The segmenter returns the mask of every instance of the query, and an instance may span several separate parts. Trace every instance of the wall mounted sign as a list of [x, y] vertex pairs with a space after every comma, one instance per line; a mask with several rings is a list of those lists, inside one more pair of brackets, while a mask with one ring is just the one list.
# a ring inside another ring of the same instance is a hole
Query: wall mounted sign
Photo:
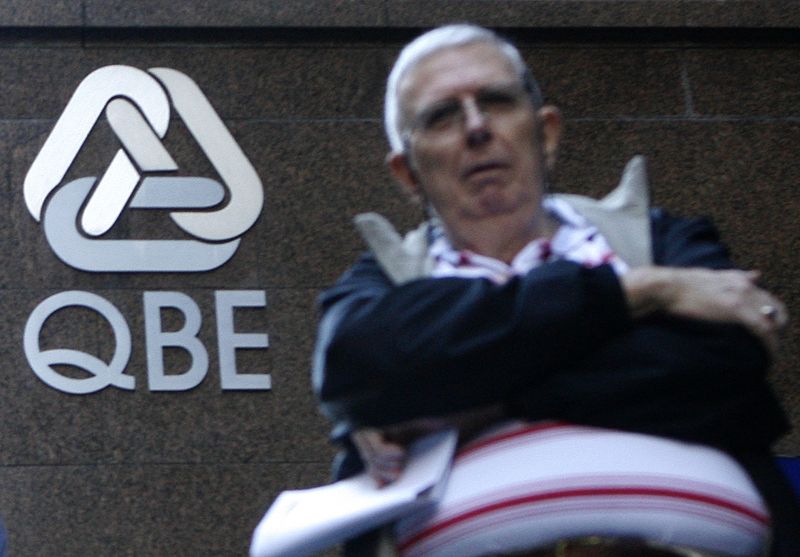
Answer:
[[[81, 82], [29, 170], [24, 181], [24, 197], [29, 213], [38, 221], [43, 220], [45, 234], [52, 249], [63, 262], [81, 270], [103, 272], [194, 272], [215, 269], [230, 259], [238, 247], [238, 238], [254, 224], [263, 207], [263, 188], [258, 175], [198, 86], [189, 77], [173, 69], [155, 68], [146, 72], [132, 67], [116, 65], [96, 69]], [[225, 184], [206, 177], [148, 176], [148, 173], [175, 171], [179, 168], [161, 143], [170, 122], [170, 97], [178, 114]], [[196, 240], [106, 240], [99, 237], [110, 230], [125, 209], [175, 209], [169, 214], [177, 225]], [[85, 177], [61, 184], [97, 120], [104, 114], [125, 149], [119, 149], [101, 178]], [[226, 187], [230, 196], [223, 206]], [[48, 195], [54, 194], [45, 208]]]
[[[27, 173], [23, 186], [26, 209], [42, 227], [52, 251], [66, 264], [82, 271], [135, 273], [170, 272], [204, 272], [223, 266], [236, 252], [242, 235], [254, 225], [263, 207], [263, 188], [257, 173], [196, 83], [182, 72], [166, 68], [145, 70], [114, 64], [93, 71], [78, 86]], [[23, 343], [26, 356], [36, 376], [55, 389], [74, 394], [87, 394], [111, 386], [126, 390], [135, 389], [135, 377], [125, 373], [133, 340], [125, 318], [112, 303], [95, 293], [68, 290], [49, 297], [32, 310], [25, 328]], [[201, 309], [188, 295], [178, 292], [144, 292], [143, 299], [149, 390], [178, 391], [195, 388], [207, 374], [209, 363], [208, 352], [197, 336], [201, 326]], [[214, 292], [221, 389], [264, 390], [272, 388], [269, 373], [238, 373], [235, 355], [236, 348], [263, 349], [269, 345], [266, 333], [235, 333], [233, 313], [236, 307], [265, 307], [265, 292], [239, 290]], [[111, 325], [115, 346], [110, 363], [87, 353], [68, 349], [41, 350], [39, 339], [44, 324], [53, 313], [77, 306], [92, 309]], [[172, 221], [192, 239], [104, 239], [125, 210], [166, 209]], [[163, 144], [173, 108], [222, 181], [206, 176], [169, 176], [179, 168]], [[122, 145], [100, 176], [81, 177], [65, 182], [65, 177], [99, 119], [104, 115]], [[185, 349], [192, 361], [188, 370], [178, 374], [164, 372], [163, 355], [166, 347]], [[160, 315], [165, 307], [183, 313], [184, 325], [180, 331], [162, 331]], [[76, 378], [60, 374], [55, 365], [68, 365], [81, 369], [86, 377]]]

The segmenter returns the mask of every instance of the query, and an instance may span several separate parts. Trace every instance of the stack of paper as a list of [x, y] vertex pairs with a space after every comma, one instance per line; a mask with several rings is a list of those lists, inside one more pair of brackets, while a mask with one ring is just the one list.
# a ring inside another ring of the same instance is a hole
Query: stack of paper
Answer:
[[300, 557], [307, 556], [436, 502], [444, 487], [457, 440], [456, 431], [442, 431], [421, 439], [410, 446], [407, 466], [400, 478], [392, 484], [379, 488], [373, 479], [363, 474], [325, 486], [303, 490], [284, 491], [280, 494], [254, 531], [250, 549], [250, 557]]

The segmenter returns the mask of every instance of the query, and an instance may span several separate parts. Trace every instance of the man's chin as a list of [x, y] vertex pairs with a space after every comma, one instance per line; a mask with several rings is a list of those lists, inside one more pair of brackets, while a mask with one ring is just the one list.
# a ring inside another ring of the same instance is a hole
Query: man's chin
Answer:
[[479, 200], [479, 214], [487, 218], [505, 215], [512, 213], [519, 207], [510, 200], [508, 196], [501, 192], [492, 191], [481, 196]]

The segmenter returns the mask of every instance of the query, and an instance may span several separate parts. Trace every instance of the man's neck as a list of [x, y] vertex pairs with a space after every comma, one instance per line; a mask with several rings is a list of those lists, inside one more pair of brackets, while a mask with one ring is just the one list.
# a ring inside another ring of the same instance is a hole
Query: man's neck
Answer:
[[555, 233], [559, 226], [559, 221], [542, 209], [532, 218], [521, 220], [518, 215], [503, 215], [490, 219], [485, 219], [471, 223], [464, 223], [455, 230], [451, 230], [445, 224], [445, 229], [451, 242], [456, 249], [464, 249], [505, 262], [509, 264], [521, 250], [533, 240], [552, 237]]

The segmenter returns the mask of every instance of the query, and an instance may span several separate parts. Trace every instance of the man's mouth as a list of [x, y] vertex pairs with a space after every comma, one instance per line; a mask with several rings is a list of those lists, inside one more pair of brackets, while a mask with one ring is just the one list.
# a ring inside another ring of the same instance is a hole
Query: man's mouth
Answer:
[[505, 163], [500, 161], [486, 161], [468, 166], [462, 174], [463, 179], [467, 180], [475, 178], [485, 174], [489, 174], [495, 171], [505, 169], [509, 166]]

